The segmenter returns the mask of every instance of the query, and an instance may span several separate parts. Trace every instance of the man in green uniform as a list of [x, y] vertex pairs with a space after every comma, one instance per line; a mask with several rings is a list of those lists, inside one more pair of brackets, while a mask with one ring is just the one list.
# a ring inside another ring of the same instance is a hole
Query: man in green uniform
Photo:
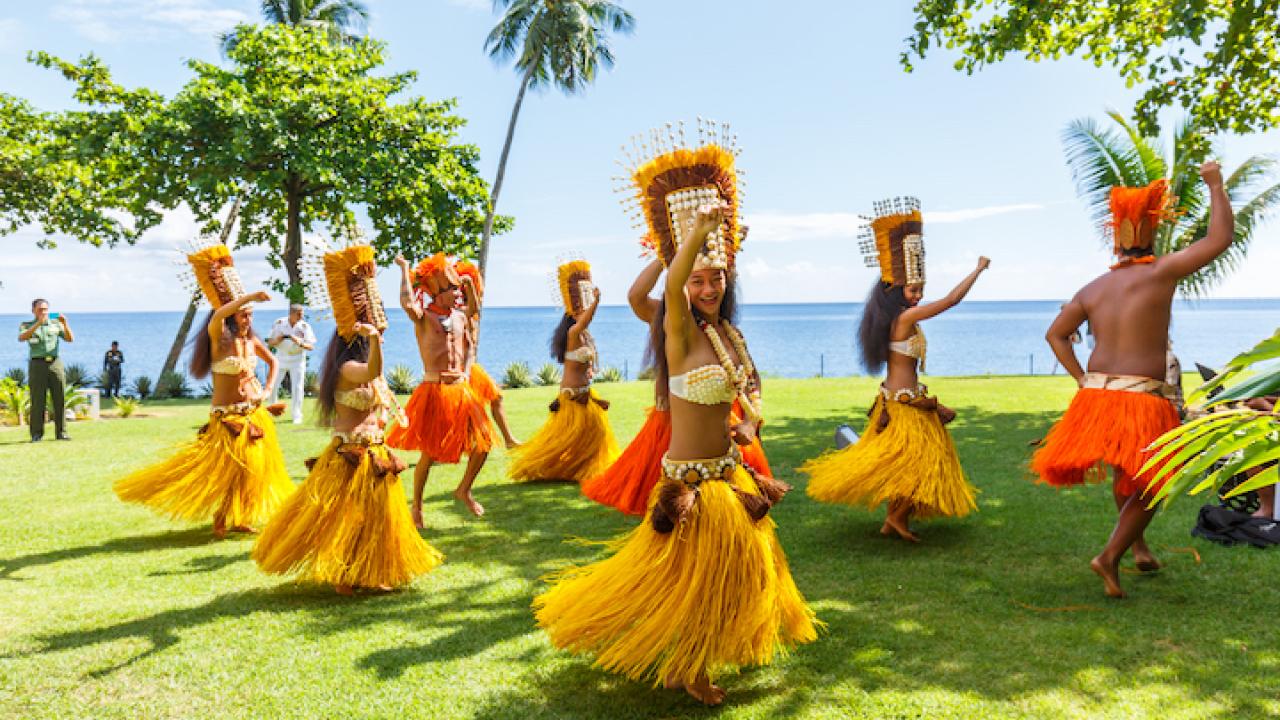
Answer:
[[29, 343], [30, 355], [28, 372], [31, 398], [31, 405], [29, 425], [32, 442], [40, 441], [43, 437], [46, 407], [46, 392], [52, 398], [52, 414], [58, 440], [70, 440], [64, 429], [65, 408], [64, 403], [65, 376], [63, 364], [59, 356], [59, 345], [62, 340], [73, 342], [73, 335], [64, 316], [49, 313], [49, 303], [43, 299], [37, 299], [32, 303], [33, 321], [21, 323], [18, 341]]

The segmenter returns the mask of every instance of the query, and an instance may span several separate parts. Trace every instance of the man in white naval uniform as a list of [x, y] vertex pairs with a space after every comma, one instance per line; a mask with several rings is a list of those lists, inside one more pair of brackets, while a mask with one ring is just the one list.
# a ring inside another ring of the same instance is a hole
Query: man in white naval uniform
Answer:
[[313, 349], [317, 341], [316, 337], [310, 325], [303, 318], [304, 306], [292, 303], [287, 317], [278, 319], [274, 322], [267, 343], [276, 350], [279, 370], [271, 390], [270, 404], [277, 402], [279, 388], [285, 374], [288, 373], [291, 381], [291, 406], [292, 422], [300, 425], [303, 421], [303, 401], [305, 390], [306, 362], [307, 352]]

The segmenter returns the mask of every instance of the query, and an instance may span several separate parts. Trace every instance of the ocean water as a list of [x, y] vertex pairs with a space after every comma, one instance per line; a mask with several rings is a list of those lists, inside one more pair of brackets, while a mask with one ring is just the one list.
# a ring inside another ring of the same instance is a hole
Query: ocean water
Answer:
[[[968, 301], [923, 325], [929, 340], [928, 375], [1036, 374], [1061, 373], [1042, 335], [1059, 308], [1058, 301]], [[862, 305], [855, 303], [826, 304], [746, 305], [741, 308], [740, 325], [759, 368], [766, 374], [788, 377], [845, 376], [864, 373], [856, 359], [854, 336]], [[1179, 302], [1175, 304], [1172, 332], [1175, 350], [1188, 371], [1196, 361], [1215, 367], [1280, 327], [1280, 299]], [[126, 356], [125, 383], [139, 375], [157, 376], [182, 318], [181, 312], [68, 314], [77, 341], [63, 345], [63, 362], [84, 364], [93, 375], [101, 369], [102, 358], [112, 340], [118, 340]], [[483, 320], [480, 360], [497, 379], [510, 362], [525, 361], [534, 369], [549, 360], [548, 340], [560, 316], [557, 308], [540, 308], [487, 308]], [[600, 307], [591, 329], [599, 348], [602, 367], [616, 367], [633, 379], [641, 367], [648, 331], [625, 306]], [[398, 364], [419, 367], [412, 333], [399, 308], [388, 309], [391, 325], [385, 337], [388, 367]], [[0, 370], [26, 364], [27, 346], [16, 341], [17, 326], [28, 315], [0, 315], [0, 327], [10, 327], [12, 340], [0, 343]], [[325, 343], [334, 330], [331, 321], [312, 319], [320, 344], [310, 361], [315, 368]], [[259, 332], [266, 332], [277, 313], [261, 310], [257, 314]]]

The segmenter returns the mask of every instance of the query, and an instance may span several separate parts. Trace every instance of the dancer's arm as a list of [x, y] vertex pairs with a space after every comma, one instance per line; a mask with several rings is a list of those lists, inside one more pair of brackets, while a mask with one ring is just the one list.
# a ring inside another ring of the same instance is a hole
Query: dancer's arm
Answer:
[[277, 358], [262, 341], [262, 339], [254, 337], [254, 346], [255, 354], [264, 361], [267, 365], [268, 370], [265, 388], [269, 388], [274, 387], [279, 370]]
[[244, 306], [251, 302], [266, 302], [271, 298], [264, 290], [245, 295], [223, 305], [213, 312], [207, 327], [207, 331], [215, 348], [220, 341], [224, 324], [227, 318], [232, 316]]
[[1045, 337], [1060, 365], [1078, 382], [1084, 376], [1084, 371], [1074, 352], [1074, 345], [1071, 338], [1087, 318], [1085, 310], [1077, 297], [1061, 307], [1061, 311], [1051, 324]]
[[464, 299], [466, 316], [470, 319], [478, 318], [481, 306], [473, 278], [469, 275], [461, 275], [460, 281]]
[[720, 225], [725, 207], [723, 204], [699, 206], [692, 231], [678, 250], [668, 269], [664, 295], [666, 303], [665, 326], [668, 357], [684, 358], [687, 354], [693, 327], [693, 319], [685, 284], [692, 273], [694, 263], [708, 235]]
[[1206, 266], [1229, 248], [1234, 238], [1234, 218], [1230, 200], [1225, 189], [1219, 163], [1209, 160], [1201, 166], [1200, 173], [1209, 189], [1211, 202], [1209, 227], [1206, 236], [1187, 247], [1157, 260], [1156, 269], [1172, 280], [1177, 281], [1194, 273]]
[[959, 304], [969, 292], [980, 274], [990, 266], [990, 260], [984, 256], [979, 258], [977, 267], [944, 297], [936, 301], [905, 310], [899, 317], [898, 322], [909, 326], [938, 315]]
[[568, 334], [571, 341], [575, 343], [580, 342], [581, 334], [585, 332], [591, 323], [600, 301], [601, 292], [598, 287], [593, 289], [594, 298], [591, 304], [586, 308], [583, 311], [575, 321], [574, 325], [570, 327]]
[[367, 361], [363, 363], [352, 361], [344, 363], [341, 370], [341, 374], [344, 379], [357, 385], [366, 384], [381, 376], [383, 371], [382, 342], [381, 336], [373, 325], [363, 323], [355, 325], [355, 330], [359, 335], [369, 338], [369, 356]]
[[649, 296], [655, 286], [663, 269], [660, 260], [655, 259], [647, 265], [636, 278], [628, 292], [627, 298], [632, 309], [637, 318], [646, 323], [650, 323], [656, 312], [659, 301]]
[[401, 255], [397, 255], [395, 262], [401, 271], [401, 280], [399, 298], [401, 307], [413, 322], [419, 322], [424, 315], [421, 308], [414, 298], [410, 273], [410, 263]]

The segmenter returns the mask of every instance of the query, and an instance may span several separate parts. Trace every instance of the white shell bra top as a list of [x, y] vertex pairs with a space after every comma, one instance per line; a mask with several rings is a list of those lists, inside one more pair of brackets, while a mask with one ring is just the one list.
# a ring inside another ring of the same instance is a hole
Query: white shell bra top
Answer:
[[230, 375], [253, 374], [256, 370], [258, 358], [255, 356], [243, 357], [233, 354], [216, 361], [211, 364], [211, 372], [219, 374]]
[[683, 374], [669, 377], [668, 386], [670, 394], [695, 404], [712, 405], [731, 403], [737, 396], [737, 389], [722, 366], [715, 364], [709, 364], [692, 369]]
[[564, 356], [566, 361], [572, 361], [584, 364], [591, 364], [595, 357], [595, 348], [588, 344], [584, 345], [574, 350], [566, 351]]
[[917, 325], [913, 334], [907, 340], [899, 341], [890, 341], [888, 350], [916, 359], [920, 361], [921, 370], [923, 371], [927, 350], [927, 341], [921, 329]]
[[340, 404], [359, 411], [367, 411], [373, 409], [387, 408], [392, 406], [393, 400], [385, 380], [380, 377], [373, 380], [370, 384], [347, 390], [335, 391], [334, 396], [335, 404]]

